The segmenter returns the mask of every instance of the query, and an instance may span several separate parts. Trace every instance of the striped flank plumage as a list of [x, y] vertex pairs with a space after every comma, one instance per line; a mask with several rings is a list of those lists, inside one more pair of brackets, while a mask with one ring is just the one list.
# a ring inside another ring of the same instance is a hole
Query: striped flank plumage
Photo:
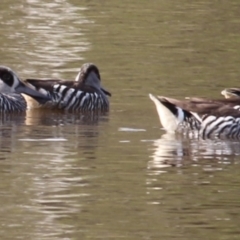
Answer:
[[101, 79], [99, 71], [96, 65], [90, 63], [86, 63], [82, 65], [77, 76], [76, 77], [75, 81], [70, 81], [58, 79], [26, 79], [25, 82], [34, 89], [51, 98], [51, 100], [45, 104], [41, 104], [35, 107], [47, 108], [64, 110], [77, 111], [109, 111], [109, 103], [108, 96], [112, 95], [101, 86]]
[[149, 94], [150, 99], [154, 102], [157, 109], [160, 121], [165, 130], [169, 132], [177, 132], [181, 131], [185, 132], [194, 131], [198, 132], [198, 134], [204, 138], [220, 137], [221, 138], [240, 138], [240, 99], [235, 98], [233, 99], [227, 99], [213, 100], [201, 98], [190, 98], [186, 100], [179, 100], [166, 97], [156, 97], [151, 94]]
[[28, 108], [26, 102], [24, 98], [21, 94], [22, 93], [26, 94], [33, 98], [38, 102], [42, 104], [46, 103], [49, 99], [50, 98], [32, 89], [25, 85], [13, 71], [9, 68], [5, 66], [0, 66], [0, 112], [15, 112], [24, 111]]

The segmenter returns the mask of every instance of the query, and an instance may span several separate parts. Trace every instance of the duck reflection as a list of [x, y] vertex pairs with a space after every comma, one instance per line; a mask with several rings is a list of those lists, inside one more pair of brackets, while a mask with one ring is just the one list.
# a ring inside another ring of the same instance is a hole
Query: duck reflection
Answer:
[[154, 152], [153, 155], [149, 156], [153, 159], [148, 162], [148, 169], [154, 170], [155, 173], [162, 173], [161, 169], [166, 167], [173, 166], [177, 164], [181, 164], [182, 159], [184, 155], [188, 155], [188, 152], [186, 146], [184, 148], [184, 145], [181, 138], [180, 138], [174, 134], [166, 133], [167, 134], [163, 134], [161, 138], [153, 141]]
[[[74, 231], [75, 223], [73, 220], [69, 225], [65, 223], [65, 219], [75, 219], [82, 211], [86, 211], [87, 204], [90, 193], [89, 188], [96, 177], [94, 174], [95, 164], [98, 158], [99, 137], [107, 126], [108, 114], [75, 114], [45, 111], [35, 111], [29, 110], [24, 114], [0, 114], [0, 160], [5, 158], [8, 162], [2, 162], [1, 169], [2, 173], [7, 172], [17, 176], [19, 186], [24, 186], [24, 190], [17, 196], [25, 199], [23, 208], [31, 209], [31, 214], [27, 214], [28, 223], [34, 222], [33, 235], [42, 236], [42, 227], [52, 226], [44, 233], [44, 237], [49, 237], [53, 230], [57, 236], [67, 231], [68, 233]], [[11, 178], [9, 176], [9, 186], [14, 185]], [[18, 192], [18, 188], [12, 191]]]
[[155, 174], [159, 174], [163, 172], [163, 168], [173, 166], [181, 166], [182, 164], [196, 162], [205, 159], [209, 159], [215, 161], [228, 161], [232, 159], [235, 155], [240, 155], [240, 142], [236, 141], [226, 140], [224, 141], [219, 139], [211, 140], [210, 139], [206, 140], [199, 138], [195, 136], [181, 135], [167, 133], [163, 134], [161, 138], [154, 141], [153, 144], [154, 150], [153, 155], [150, 155], [151, 159], [148, 163], [148, 169], [155, 173]]
[[[92, 185], [91, 179], [96, 177], [91, 172], [98, 156], [99, 138], [104, 129], [104, 125], [108, 120], [108, 115], [91, 113], [87, 114], [74, 114], [55, 111], [37, 110], [32, 110], [27, 112], [24, 137], [20, 139], [24, 153], [31, 166], [31, 177], [29, 187], [30, 192], [35, 193], [31, 197], [33, 214], [45, 216], [39, 222], [39, 226], [59, 226], [60, 229], [67, 229], [67, 231], [74, 231], [75, 222], [71, 222], [70, 225], [60, 224], [64, 223], [65, 219], [74, 219], [78, 216], [80, 212], [85, 211], [87, 200], [89, 197], [88, 187]], [[49, 231], [45, 236], [49, 236]]]
[[[56, 141], [61, 140], [70, 141], [72, 147], [71, 151], [79, 151], [92, 149], [93, 152], [98, 145], [98, 141], [99, 129], [102, 125], [108, 121], [108, 113], [99, 113], [91, 112], [82, 114], [82, 113], [75, 114], [71, 113], [67, 113], [57, 111], [43, 110], [32, 110], [27, 112], [26, 120], [25, 124], [27, 125], [28, 136], [30, 136], [33, 140], [41, 138], [47, 139], [51, 139]], [[60, 153], [64, 149], [59, 149]], [[52, 147], [56, 149], [56, 145]], [[62, 144], [58, 144], [58, 147]], [[64, 146], [67, 144], [63, 144]]]
[[103, 121], [107, 119], [108, 113], [92, 112], [81, 113], [77, 113], [65, 112], [56, 110], [44, 109], [32, 109], [28, 111], [27, 111], [25, 124], [28, 125], [34, 125], [36, 126], [41, 125], [50, 126], [55, 125], [53, 126], [62, 125], [82, 124], [85, 125], [97, 125], [99, 121]]
[[26, 112], [18, 113], [10, 113], [0, 112], [0, 160], [5, 160], [8, 156], [8, 154], [14, 151], [16, 147], [17, 138], [16, 136], [19, 131], [20, 131], [22, 123], [23, 125], [24, 123], [26, 114], [24, 113]]

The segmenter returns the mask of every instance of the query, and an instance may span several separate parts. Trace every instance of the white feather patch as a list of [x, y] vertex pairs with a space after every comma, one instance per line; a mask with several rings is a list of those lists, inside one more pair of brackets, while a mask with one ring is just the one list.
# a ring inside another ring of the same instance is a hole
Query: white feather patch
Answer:
[[182, 110], [182, 109], [177, 107], [178, 112], [178, 116], [177, 117], [166, 107], [154, 96], [151, 94], [149, 94], [150, 99], [154, 102], [159, 116], [160, 121], [165, 130], [169, 131], [167, 132], [172, 132], [176, 131], [179, 125], [183, 120], [184, 118], [184, 114]]
[[236, 105], [238, 106], [234, 106], [234, 109], [239, 110], [240, 109], [240, 105]]
[[184, 113], [182, 109], [178, 107], [176, 107], [178, 111], [178, 115], [177, 118], [179, 123], [183, 122], [184, 118]]

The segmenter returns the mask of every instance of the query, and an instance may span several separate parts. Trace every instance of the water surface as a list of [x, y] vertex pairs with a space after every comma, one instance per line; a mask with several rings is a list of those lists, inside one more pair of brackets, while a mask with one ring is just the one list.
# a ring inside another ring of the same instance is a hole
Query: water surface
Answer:
[[193, 96], [220, 97], [220, 91], [226, 87], [238, 86], [240, 71], [239, 25], [240, 21], [238, 1], [183, 1], [179, 3], [168, 1], [112, 1], [106, 2], [66, 0], [31, 0], [9, 1], [3, 0], [0, 5], [0, 46], [1, 63], [12, 68], [22, 77], [57, 77], [73, 80], [83, 62], [95, 62], [100, 69], [103, 86], [112, 93], [110, 113], [102, 115], [67, 114], [30, 110], [21, 115], [2, 115], [0, 119], [0, 212], [0, 239], [139, 239], [239, 239], [239, 179], [240, 143], [232, 141], [207, 140], [167, 134], [161, 129], [155, 107], [148, 97], [148, 93], [178, 97]]

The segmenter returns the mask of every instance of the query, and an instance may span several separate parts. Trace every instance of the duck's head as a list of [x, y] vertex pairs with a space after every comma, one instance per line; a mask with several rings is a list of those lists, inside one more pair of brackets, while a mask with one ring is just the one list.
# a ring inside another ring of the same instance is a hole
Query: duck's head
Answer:
[[106, 95], [111, 96], [111, 93], [104, 89], [101, 85], [101, 78], [98, 67], [95, 64], [91, 63], [86, 63], [82, 65], [78, 74], [75, 79], [75, 81], [83, 84], [87, 86], [92, 87], [103, 92]]
[[46, 96], [39, 92], [33, 89], [28, 86], [23, 82], [20, 79], [14, 71], [9, 68], [5, 66], [0, 66], [0, 93], [11, 94], [9, 93], [25, 94], [33, 98], [40, 103], [43, 104], [50, 100], [48, 96]]
[[236, 98], [240, 98], [240, 88], [227, 88], [229, 89], [224, 89], [221, 93], [225, 98], [229, 98], [232, 99]]

